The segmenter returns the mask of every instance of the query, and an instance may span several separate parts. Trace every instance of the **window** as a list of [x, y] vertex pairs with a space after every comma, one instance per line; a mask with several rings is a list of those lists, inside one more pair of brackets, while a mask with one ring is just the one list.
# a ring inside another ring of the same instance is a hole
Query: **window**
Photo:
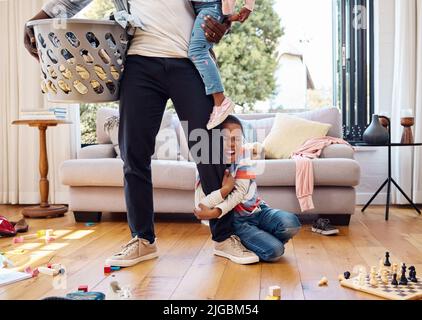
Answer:
[[267, 102], [270, 111], [285, 112], [300, 111], [336, 105], [336, 101], [333, 90], [334, 86], [333, 31], [333, 0], [277, 0], [275, 6], [276, 12], [280, 15], [283, 35], [280, 39], [278, 50], [278, 69], [276, 75], [277, 85], [275, 97]]
[[374, 111], [374, 30], [373, 26], [374, 20], [374, 7], [373, 0], [336, 0], [337, 4], [337, 66], [338, 64], [336, 96], [342, 109], [344, 133], [345, 138], [350, 141], [361, 141], [363, 132], [367, 126]]

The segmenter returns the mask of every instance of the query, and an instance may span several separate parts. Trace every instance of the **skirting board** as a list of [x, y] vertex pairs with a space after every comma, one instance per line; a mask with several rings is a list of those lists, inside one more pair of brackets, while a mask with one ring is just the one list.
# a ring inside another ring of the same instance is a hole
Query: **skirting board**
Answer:
[[[357, 193], [356, 196], [356, 205], [364, 205], [370, 200], [373, 195], [373, 193]], [[381, 193], [373, 200], [372, 204], [375, 205], [385, 205], [386, 201], [386, 193], [384, 192], [385, 193]]]

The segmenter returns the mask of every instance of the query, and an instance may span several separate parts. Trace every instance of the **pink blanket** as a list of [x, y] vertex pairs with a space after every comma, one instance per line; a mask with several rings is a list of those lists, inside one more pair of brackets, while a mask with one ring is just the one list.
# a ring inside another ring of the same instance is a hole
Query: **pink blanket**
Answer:
[[317, 138], [311, 139], [307, 141], [297, 150], [290, 157], [296, 161], [296, 193], [302, 212], [314, 209], [312, 198], [314, 186], [314, 179], [313, 168], [311, 160], [320, 157], [322, 150], [326, 147], [333, 144], [342, 144], [351, 145], [343, 139], [326, 136], [328, 137]]

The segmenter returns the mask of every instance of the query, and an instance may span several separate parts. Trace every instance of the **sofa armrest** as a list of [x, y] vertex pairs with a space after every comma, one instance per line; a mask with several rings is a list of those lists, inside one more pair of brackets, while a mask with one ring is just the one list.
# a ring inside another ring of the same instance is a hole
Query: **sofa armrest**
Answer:
[[330, 145], [323, 149], [323, 150], [320, 157], [323, 158], [337, 158], [354, 159], [354, 150], [351, 146], [343, 144], [332, 144], [334, 145]]
[[85, 147], [79, 150], [77, 157], [79, 159], [92, 159], [111, 158], [115, 158], [117, 155], [112, 144], [96, 144], [98, 145], [93, 145]]

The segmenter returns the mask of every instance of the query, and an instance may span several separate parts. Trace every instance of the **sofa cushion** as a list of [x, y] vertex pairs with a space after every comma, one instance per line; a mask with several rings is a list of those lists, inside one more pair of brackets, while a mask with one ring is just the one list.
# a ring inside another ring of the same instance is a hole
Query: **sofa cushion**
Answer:
[[[61, 181], [64, 185], [75, 186], [96, 186], [119, 187], [123, 187], [124, 183], [123, 172], [123, 163], [121, 159], [79, 159], [77, 160], [69, 160], [62, 163], [60, 170], [60, 175]], [[183, 190], [193, 190], [194, 188], [196, 173], [195, 163], [184, 161], [156, 160], [152, 160], [152, 177], [154, 188], [161, 188]]]
[[283, 114], [277, 114], [273, 127], [270, 133], [264, 141], [265, 155], [267, 159], [287, 159], [291, 157], [292, 153], [296, 151], [301, 145], [310, 139], [324, 137], [328, 132], [331, 126], [330, 124], [321, 123]]
[[[351, 187], [359, 185], [360, 173], [360, 166], [355, 160], [349, 159], [317, 159], [312, 160], [314, 175], [314, 186], [328, 186]], [[295, 175], [296, 165], [295, 160], [288, 159], [286, 160], [260, 160], [256, 162], [257, 178], [257, 182], [258, 186], [295, 186]]]
[[[96, 186], [119, 187], [123, 187], [123, 162], [119, 159], [80, 159], [65, 161], [62, 165], [60, 171], [61, 182], [65, 185], [74, 186]], [[152, 160], [152, 177], [154, 188], [185, 190], [193, 190], [195, 185], [196, 169], [195, 163], [184, 161]], [[356, 161], [349, 159], [314, 159], [313, 163], [315, 183], [316, 186], [329, 186], [350, 187], [355, 186], [359, 183], [360, 171], [360, 167]], [[258, 186], [295, 186], [295, 160], [261, 160], [257, 162], [257, 180]]]

